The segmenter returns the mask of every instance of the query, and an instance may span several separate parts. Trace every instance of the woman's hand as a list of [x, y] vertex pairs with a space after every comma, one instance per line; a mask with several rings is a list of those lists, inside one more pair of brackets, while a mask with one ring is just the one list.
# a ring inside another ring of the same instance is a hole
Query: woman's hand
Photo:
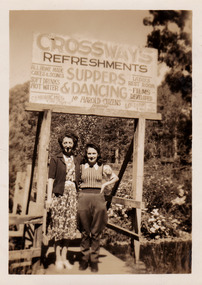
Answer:
[[105, 188], [105, 184], [104, 183], [101, 187], [100, 193], [103, 193]]
[[45, 203], [45, 206], [47, 210], [49, 209], [52, 202], [52, 194], [54, 179], [50, 178], [48, 180], [48, 188], [47, 195], [47, 199]]
[[52, 198], [47, 200], [46, 199], [45, 205], [47, 210], [49, 210], [50, 206], [52, 202]]

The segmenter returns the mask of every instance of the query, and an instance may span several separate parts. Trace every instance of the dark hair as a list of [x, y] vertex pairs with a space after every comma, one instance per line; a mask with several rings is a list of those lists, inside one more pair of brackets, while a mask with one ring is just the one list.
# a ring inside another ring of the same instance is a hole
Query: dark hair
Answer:
[[97, 162], [99, 166], [102, 165], [103, 162], [101, 157], [100, 148], [96, 143], [87, 143], [85, 146], [85, 150], [84, 157], [81, 163], [82, 164], [84, 164], [88, 162], [87, 154], [88, 148], [94, 148], [97, 152], [98, 153]]
[[62, 150], [63, 148], [63, 144], [62, 146], [63, 140], [65, 137], [70, 138], [73, 140], [73, 145], [74, 143], [73, 147], [73, 151], [77, 146], [78, 142], [78, 138], [76, 134], [70, 131], [65, 131], [65, 133], [59, 136], [61, 137], [58, 138], [58, 142]]

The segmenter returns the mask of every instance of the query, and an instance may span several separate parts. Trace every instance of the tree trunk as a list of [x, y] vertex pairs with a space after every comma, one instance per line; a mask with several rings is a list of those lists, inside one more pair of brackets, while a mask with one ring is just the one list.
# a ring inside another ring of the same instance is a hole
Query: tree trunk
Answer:
[[119, 150], [117, 147], [115, 150], [115, 163], [118, 164], [119, 162]]

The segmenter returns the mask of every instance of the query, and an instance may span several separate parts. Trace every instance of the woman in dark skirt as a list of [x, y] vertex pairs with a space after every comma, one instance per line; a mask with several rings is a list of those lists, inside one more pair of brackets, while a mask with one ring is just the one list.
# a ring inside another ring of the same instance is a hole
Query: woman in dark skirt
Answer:
[[55, 243], [55, 248], [56, 260], [55, 264], [57, 269], [60, 270], [64, 268], [71, 269], [72, 266], [67, 259], [67, 251], [68, 241], [76, 237], [77, 225], [77, 194], [80, 164], [80, 160], [78, 156], [73, 155], [73, 150], [76, 148], [78, 139], [76, 135], [69, 131], [66, 131], [58, 140], [62, 150], [62, 152], [50, 159], [48, 186], [48, 195], [46, 203], [47, 209], [50, 209], [51, 215], [51, 221], [48, 227], [47, 235], [50, 239], [54, 239]]
[[80, 187], [78, 202], [78, 221], [79, 229], [81, 233], [81, 242], [80, 246], [81, 248], [82, 258], [79, 269], [83, 270], [87, 269], [89, 262], [93, 273], [98, 271], [98, 260], [100, 245], [100, 237], [103, 230], [107, 223], [107, 212], [105, 200], [104, 195], [104, 190], [106, 186], [116, 182], [118, 179], [117, 175], [114, 173], [109, 165], [103, 165], [101, 161], [100, 150], [96, 144], [90, 143], [85, 146], [85, 156], [80, 168], [81, 174], [80, 182], [79, 189]]

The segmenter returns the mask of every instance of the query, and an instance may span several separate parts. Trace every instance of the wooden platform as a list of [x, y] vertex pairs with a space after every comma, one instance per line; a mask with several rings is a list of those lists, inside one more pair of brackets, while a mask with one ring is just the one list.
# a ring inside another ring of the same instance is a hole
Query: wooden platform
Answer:
[[133, 268], [129, 266], [123, 261], [112, 254], [102, 247], [101, 248], [100, 250], [99, 263], [98, 265], [99, 269], [98, 273], [92, 273], [89, 267], [84, 271], [79, 271], [80, 250], [78, 247], [70, 247], [68, 253], [68, 259], [69, 259], [73, 266], [71, 270], [64, 269], [60, 271], [56, 269], [55, 264], [55, 256], [53, 248], [49, 248], [46, 255], [47, 257], [47, 267], [42, 268], [38, 266], [33, 274], [38, 274], [55, 275], [59, 274], [64, 275], [71, 274], [76, 275], [109, 274], [124, 274], [145, 273], [145, 269], [144, 267], [137, 269], [137, 272], [134, 272], [134, 268]]

